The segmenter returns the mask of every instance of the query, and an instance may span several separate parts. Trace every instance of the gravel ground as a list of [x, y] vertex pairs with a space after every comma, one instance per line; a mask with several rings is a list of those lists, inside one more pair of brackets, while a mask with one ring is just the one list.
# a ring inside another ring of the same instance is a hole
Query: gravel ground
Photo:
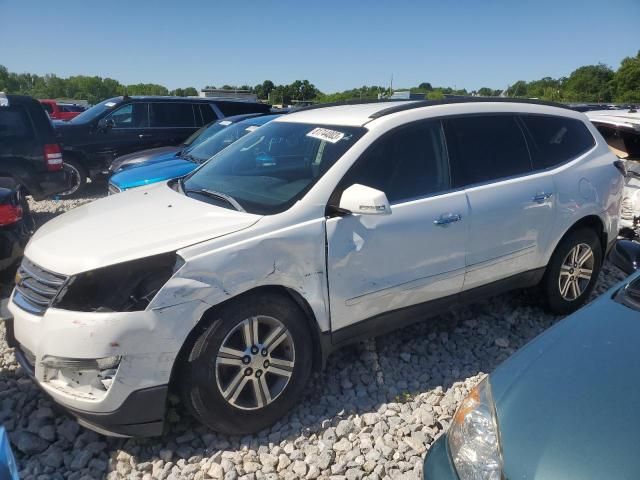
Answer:
[[[0, 326], [0, 420], [8, 430], [23, 479], [94, 479], [98, 478], [258, 480], [263, 479], [420, 479], [424, 454], [436, 438], [446, 430], [457, 406], [473, 385], [516, 350], [560, 319], [543, 312], [536, 298], [526, 292], [515, 292], [474, 304], [383, 337], [366, 341], [332, 354], [325, 371], [312, 381], [303, 401], [288, 415], [271, 428], [253, 436], [231, 437], [216, 434], [197, 424], [174, 402], [169, 415], [171, 425], [168, 435], [152, 439], [117, 439], [101, 436], [81, 427], [55, 406], [18, 367], [12, 350], [6, 347], [4, 327]], [[90, 188], [88, 197], [74, 200], [31, 203], [38, 225], [66, 210], [101, 196], [105, 187], [97, 185]], [[608, 263], [604, 266], [594, 297], [622, 279], [624, 274]]]

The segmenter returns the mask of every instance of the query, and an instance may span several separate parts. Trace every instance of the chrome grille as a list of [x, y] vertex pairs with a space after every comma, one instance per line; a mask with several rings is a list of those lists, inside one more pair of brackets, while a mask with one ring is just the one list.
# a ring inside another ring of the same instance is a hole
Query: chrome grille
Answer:
[[13, 301], [16, 305], [24, 310], [37, 315], [42, 315], [51, 304], [67, 280], [66, 276], [54, 273], [44, 269], [31, 262], [25, 256], [18, 270], [16, 277], [16, 284], [14, 292]]
[[109, 182], [108, 187], [108, 194], [110, 195], [115, 194], [121, 192], [121, 189], [115, 185], [113, 183]]

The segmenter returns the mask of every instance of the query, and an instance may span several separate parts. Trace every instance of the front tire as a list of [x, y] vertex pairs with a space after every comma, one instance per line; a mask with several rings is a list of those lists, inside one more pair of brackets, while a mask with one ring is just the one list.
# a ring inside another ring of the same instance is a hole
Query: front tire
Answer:
[[570, 314], [579, 308], [585, 303], [596, 284], [602, 263], [602, 249], [600, 239], [592, 229], [582, 228], [569, 233], [559, 244], [551, 258], [541, 285], [548, 309], [553, 314]]
[[185, 403], [195, 417], [213, 430], [228, 434], [243, 435], [257, 432], [271, 425], [290, 410], [301, 395], [311, 373], [312, 365], [312, 346], [304, 312], [293, 302], [284, 296], [275, 293], [251, 295], [224, 306], [215, 313], [214, 321], [199, 335], [190, 351], [182, 370], [182, 392]]

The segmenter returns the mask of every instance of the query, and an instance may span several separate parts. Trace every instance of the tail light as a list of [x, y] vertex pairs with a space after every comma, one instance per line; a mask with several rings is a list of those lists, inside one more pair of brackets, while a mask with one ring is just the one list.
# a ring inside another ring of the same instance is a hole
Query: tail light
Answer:
[[44, 154], [46, 166], [48, 171], [58, 171], [63, 168], [63, 164], [62, 153], [60, 148], [58, 144], [46, 144], [44, 147]]
[[23, 211], [21, 205], [0, 204], [0, 227], [10, 225], [15, 223], [22, 219], [23, 215]]

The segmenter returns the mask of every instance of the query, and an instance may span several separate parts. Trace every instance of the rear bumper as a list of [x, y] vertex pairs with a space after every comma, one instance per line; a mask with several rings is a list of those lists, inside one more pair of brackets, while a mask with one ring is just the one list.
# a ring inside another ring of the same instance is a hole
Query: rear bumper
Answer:
[[[164, 428], [168, 385], [159, 385], [157, 386], [132, 391], [117, 409], [107, 412], [91, 412], [69, 406], [57, 401], [55, 397], [50, 397], [76, 418], [81, 425], [102, 434], [126, 437], [145, 437], [162, 435]], [[4, 321], [8, 346], [14, 349], [16, 359], [20, 365], [38, 385], [39, 383], [35, 375], [34, 359], [28, 357], [16, 339], [14, 332], [14, 319], [7, 307], [7, 300], [0, 301], [0, 319]], [[46, 389], [42, 389], [47, 393]]]
[[449, 454], [446, 439], [446, 435], [443, 435], [431, 446], [425, 458], [424, 462], [423, 475], [425, 480], [459, 480], [458, 476]]
[[56, 172], [45, 172], [35, 175], [34, 184], [26, 185], [29, 190], [29, 192], [35, 200], [41, 200], [45, 198], [68, 190], [71, 186], [71, 179], [65, 170], [61, 170]]

